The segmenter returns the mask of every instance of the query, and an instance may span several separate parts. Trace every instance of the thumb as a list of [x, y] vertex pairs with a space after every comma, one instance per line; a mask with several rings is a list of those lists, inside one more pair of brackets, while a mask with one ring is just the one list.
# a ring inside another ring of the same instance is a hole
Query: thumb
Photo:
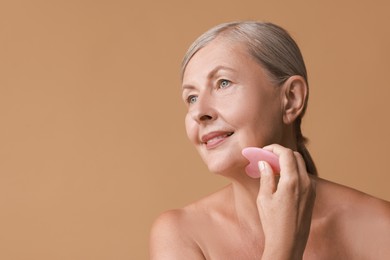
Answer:
[[258, 165], [260, 172], [260, 189], [259, 193], [262, 195], [268, 196], [273, 194], [276, 190], [276, 182], [275, 178], [274, 173], [271, 167], [267, 162], [263, 161], [258, 161]]

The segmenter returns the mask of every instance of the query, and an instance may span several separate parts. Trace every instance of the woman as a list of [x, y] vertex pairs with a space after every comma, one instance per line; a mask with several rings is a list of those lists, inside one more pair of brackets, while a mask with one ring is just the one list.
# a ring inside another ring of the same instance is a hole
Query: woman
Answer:
[[[306, 147], [300, 128], [301, 119], [306, 109], [308, 97], [308, 86], [306, 70], [299, 48], [285, 30], [273, 24], [256, 22], [235, 22], [220, 25], [208, 31], [195, 41], [184, 58], [182, 70], [183, 98], [188, 110], [185, 120], [187, 134], [211, 172], [219, 174], [229, 179], [231, 184], [219, 191], [183, 208], [163, 213], [153, 225], [151, 236], [151, 259], [317, 259], [390, 259], [390, 202], [383, 201], [349, 188], [318, 178], [315, 166]], [[280, 172], [275, 173], [267, 162], [259, 161], [260, 178], [251, 178], [244, 171], [248, 162], [241, 154], [243, 147], [261, 147], [276, 154], [279, 158]]]

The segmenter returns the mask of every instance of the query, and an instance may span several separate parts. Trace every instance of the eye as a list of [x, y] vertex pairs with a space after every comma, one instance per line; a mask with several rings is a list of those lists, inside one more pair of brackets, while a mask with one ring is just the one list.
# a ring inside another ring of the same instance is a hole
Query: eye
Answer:
[[219, 88], [224, 88], [228, 87], [231, 83], [231, 81], [224, 79], [223, 79], [219, 81]]
[[196, 102], [198, 97], [195, 95], [192, 95], [188, 96], [186, 100], [188, 104], [192, 104]]

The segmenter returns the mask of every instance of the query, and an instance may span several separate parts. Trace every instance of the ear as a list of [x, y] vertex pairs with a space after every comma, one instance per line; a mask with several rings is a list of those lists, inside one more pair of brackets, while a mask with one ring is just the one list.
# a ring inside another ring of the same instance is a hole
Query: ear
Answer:
[[294, 75], [289, 78], [282, 86], [282, 100], [283, 122], [286, 124], [292, 124], [298, 116], [302, 114], [305, 107], [306, 99], [308, 92], [308, 88], [306, 82], [302, 76]]

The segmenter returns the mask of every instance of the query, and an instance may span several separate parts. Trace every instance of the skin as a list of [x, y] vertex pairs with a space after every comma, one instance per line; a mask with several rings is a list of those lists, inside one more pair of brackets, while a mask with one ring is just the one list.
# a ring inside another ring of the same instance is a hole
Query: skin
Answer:
[[[390, 255], [390, 203], [349, 188], [309, 175], [301, 155], [297, 153], [292, 124], [302, 111], [307, 89], [305, 82], [300, 76], [293, 76], [280, 86], [274, 86], [267, 72], [248, 54], [244, 44], [234, 44], [223, 38], [217, 38], [196, 53], [189, 62], [183, 76], [183, 99], [188, 109], [185, 121], [187, 135], [210, 170], [229, 179], [232, 183], [221, 190], [183, 208], [168, 211], [159, 216], [152, 227], [150, 246], [150, 259], [249, 259], [387, 259]], [[261, 179], [253, 179], [245, 174], [246, 159], [241, 155], [241, 150], [248, 146], [263, 147], [279, 156], [281, 170], [280, 177], [276, 177], [266, 162], [260, 162]]]

